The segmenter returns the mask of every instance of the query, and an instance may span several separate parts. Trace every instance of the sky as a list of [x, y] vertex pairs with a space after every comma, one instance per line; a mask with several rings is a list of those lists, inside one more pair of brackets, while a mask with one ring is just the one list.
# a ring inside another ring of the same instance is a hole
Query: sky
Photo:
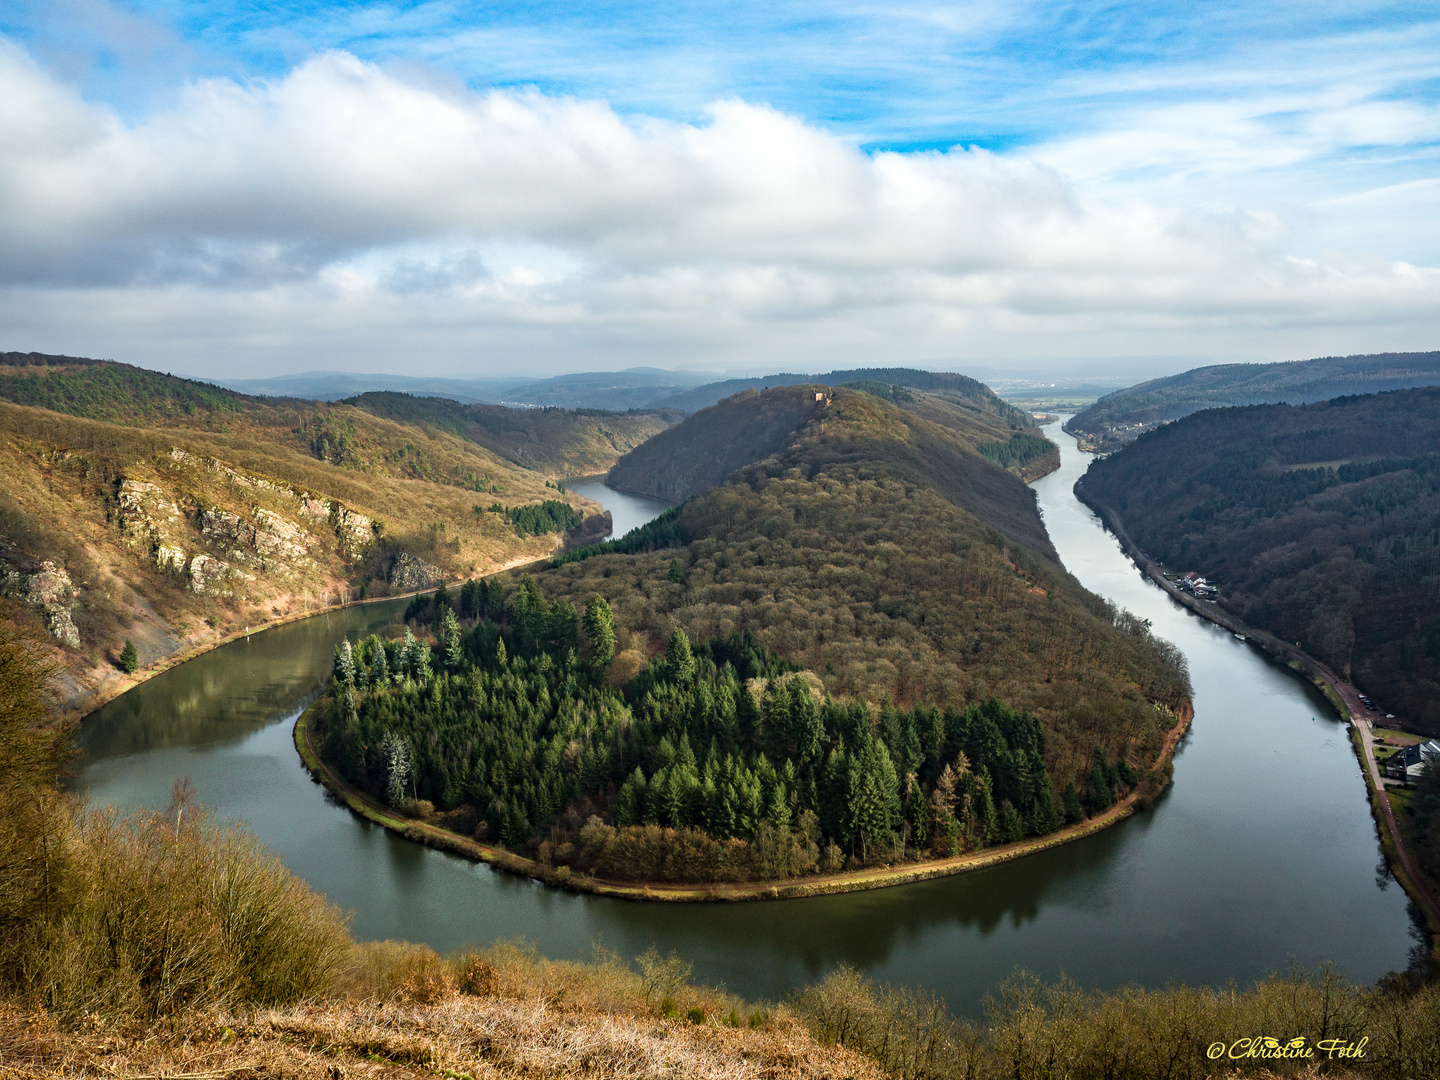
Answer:
[[651, 366], [736, 372], [884, 364], [1081, 374], [1106, 364], [1181, 369], [1201, 363], [1440, 348], [1440, 10], [1433, 3], [1217, 2], [735, 3], [258, 3], [253, 0], [0, 0], [0, 348], [106, 357], [196, 376], [255, 377], [322, 368], [470, 377]]

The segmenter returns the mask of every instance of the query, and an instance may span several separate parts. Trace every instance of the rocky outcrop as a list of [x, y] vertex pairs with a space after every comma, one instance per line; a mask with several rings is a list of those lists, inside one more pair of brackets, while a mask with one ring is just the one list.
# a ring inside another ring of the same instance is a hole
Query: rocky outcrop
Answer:
[[351, 558], [357, 558], [375, 538], [375, 521], [369, 517], [349, 510], [336, 501], [332, 506], [334, 526], [342, 553]]
[[241, 571], [225, 561], [202, 553], [197, 555], [191, 560], [189, 570], [189, 586], [196, 594], [227, 597], [234, 595], [234, 585], [254, 581], [254, 576]]
[[[159, 571], [185, 576], [189, 589], [200, 595], [231, 596], [260, 573], [293, 585], [318, 571], [316, 546], [329, 547], [328, 533], [334, 537], [334, 551], [346, 560], [357, 560], [376, 540], [379, 530], [375, 520], [334, 500], [242, 471], [214, 458], [203, 458], [177, 447], [159, 462], [162, 474], [172, 474], [176, 465], [211, 474], [249, 493], [240, 506], [217, 490], [220, 503], [202, 502], [194, 495], [180, 495], [191, 485], [131, 477], [122, 480], [117, 491], [115, 518], [126, 545], [143, 553]], [[420, 588], [439, 579], [439, 571], [415, 558], [394, 568], [405, 588]]]
[[73, 604], [79, 593], [64, 566], [48, 559], [41, 563], [38, 572], [31, 574], [9, 569], [3, 576], [3, 590], [5, 594], [41, 611], [45, 615], [47, 628], [53, 637], [72, 648], [79, 648], [81, 643], [80, 635], [73, 619]]
[[263, 559], [299, 561], [308, 561], [307, 547], [315, 542], [312, 536], [296, 524], [277, 514], [256, 506], [253, 510], [255, 522], [253, 541], [255, 549]]
[[151, 482], [128, 478], [122, 480], [117, 494], [118, 522], [122, 536], [128, 546], [142, 550], [153, 560], [156, 568], [164, 571], [183, 572], [186, 556], [182, 533], [186, 525], [185, 517], [176, 501], [159, 486]]
[[394, 590], [404, 592], [427, 588], [437, 584], [443, 579], [443, 572], [438, 568], [407, 552], [398, 552], [392, 561], [387, 580]]

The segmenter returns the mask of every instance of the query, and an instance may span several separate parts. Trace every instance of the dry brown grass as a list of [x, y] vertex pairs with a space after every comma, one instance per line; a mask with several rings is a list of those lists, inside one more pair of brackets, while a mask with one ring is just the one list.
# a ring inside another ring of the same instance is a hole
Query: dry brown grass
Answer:
[[[646, 1000], [642, 979], [612, 961], [594, 965], [554, 964], [511, 945], [446, 962], [424, 947], [388, 943], [362, 947], [347, 998], [274, 1010], [195, 1010], [174, 1021], [124, 1025], [89, 1015], [67, 1030], [48, 1015], [0, 1005], [0, 1079], [97, 1075], [143, 1080], [219, 1080], [226, 1077], [346, 1078], [396, 1076], [638, 1078], [878, 1078], [883, 1075], [871, 1060], [844, 1048], [820, 1046], [790, 1013], [766, 1014], [757, 1026], [732, 1026], [734, 1013], [703, 1012], [698, 1021]], [[464, 993], [466, 971], [483, 973]]]

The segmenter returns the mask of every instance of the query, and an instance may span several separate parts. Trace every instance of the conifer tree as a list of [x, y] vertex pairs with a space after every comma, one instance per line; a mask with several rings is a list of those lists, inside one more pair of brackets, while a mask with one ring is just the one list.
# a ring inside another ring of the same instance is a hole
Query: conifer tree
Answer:
[[590, 647], [592, 661], [598, 671], [604, 672], [613, 661], [616, 645], [616, 637], [614, 615], [610, 603], [598, 593], [594, 593], [587, 605], [584, 617], [584, 631]]
[[347, 636], [336, 648], [333, 666], [333, 675], [336, 680], [347, 685], [353, 685], [355, 681], [355, 664], [352, 646]]
[[392, 733], [387, 733], [381, 744], [381, 753], [385, 763], [386, 773], [386, 800], [393, 807], [401, 806], [405, 798], [406, 785], [410, 782], [411, 762], [409, 748], [404, 739]]
[[689, 640], [683, 628], [677, 626], [672, 632], [667, 645], [667, 662], [671, 678], [680, 685], [689, 685], [694, 679], [696, 672], [696, 664]]
[[452, 671], [457, 671], [461, 668], [464, 658], [462, 635], [459, 621], [453, 609], [446, 607], [442, 619], [442, 638], [444, 643], [446, 667]]
[[127, 638], [120, 653], [119, 660], [119, 665], [122, 672], [129, 674], [137, 671], [139, 666], [138, 655], [133, 643]]

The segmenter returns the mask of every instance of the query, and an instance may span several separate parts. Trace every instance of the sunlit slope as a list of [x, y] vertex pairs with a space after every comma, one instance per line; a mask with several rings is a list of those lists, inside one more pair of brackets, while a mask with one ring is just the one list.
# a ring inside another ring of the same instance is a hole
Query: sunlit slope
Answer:
[[249, 396], [213, 385], [115, 362], [28, 354], [0, 354], [0, 400], [133, 427], [174, 428], [235, 433], [254, 430], [266, 444], [283, 444], [351, 470], [449, 483], [484, 491], [503, 480], [506, 465], [543, 472], [551, 477], [592, 474], [607, 469], [617, 458], [665, 427], [676, 414], [610, 413], [599, 410], [519, 409], [493, 405], [466, 405], [449, 399], [383, 392], [364, 394], [340, 403]]
[[[739, 468], [765, 458], [787, 446], [802, 428], [824, 415], [835, 388], [818, 382], [778, 387], [762, 392], [750, 388], [691, 415], [684, 423], [653, 438], [617, 462], [606, 480], [613, 488], [677, 502], [709, 489]], [[864, 379], [841, 391], [847, 395], [857, 391], [881, 397], [918, 420], [927, 422], [959, 445], [975, 450], [1009, 446], [1016, 437], [1043, 446], [1044, 442], [1027, 419], [976, 383], [982, 393], [975, 399], [908, 389], [900, 385]], [[1058, 453], [1052, 448], [1029, 457], [1013, 471], [1028, 480], [1058, 466]]]
[[[346, 597], [402, 592], [554, 552], [566, 539], [557, 533], [523, 536], [510, 518], [489, 508], [533, 507], [553, 499], [594, 517], [599, 507], [558, 489], [544, 471], [522, 467], [473, 440], [434, 424], [405, 423], [347, 405], [250, 399], [219, 388], [123, 365], [45, 357], [38, 363], [0, 365], [0, 598], [51, 636], [68, 677], [64, 694], [73, 700], [117, 677], [123, 643], [132, 641], [142, 667], [192, 645]], [[598, 434], [603, 417], [533, 413], [566, 462], [602, 469], [617, 451]], [[517, 430], [536, 430], [520, 409]], [[642, 423], [625, 430], [635, 439], [646, 429]]]
[[[542, 574], [543, 588], [583, 601], [596, 591], [610, 599], [622, 627], [622, 659], [634, 665], [678, 622], [695, 638], [747, 629], [762, 643], [819, 675], [830, 693], [874, 703], [924, 703], [941, 706], [999, 696], [1040, 716], [1048, 734], [1046, 756], [1054, 777], [1082, 775], [1099, 746], [1113, 757], [1129, 743], [1143, 756], [1158, 751], [1161, 734], [1189, 697], [1172, 650], [1109, 609], [1061, 568], [1042, 526], [1031, 491], [1016, 477], [982, 457], [972, 446], [977, 438], [905, 411], [868, 393], [840, 389], [817, 405], [811, 388], [781, 388], [725, 401], [656, 438], [616, 466], [642, 484], [651, 462], [661, 484], [681, 493], [709, 468], [713, 474], [740, 454], [725, 450], [719, 417], [729, 417], [740, 435], [729, 443], [766, 456], [692, 498], [678, 512], [678, 544], [641, 555], [602, 554]], [[781, 418], [801, 419], [783, 446], [775, 447]], [[721, 465], [704, 465], [719, 451], [733, 456]]]

